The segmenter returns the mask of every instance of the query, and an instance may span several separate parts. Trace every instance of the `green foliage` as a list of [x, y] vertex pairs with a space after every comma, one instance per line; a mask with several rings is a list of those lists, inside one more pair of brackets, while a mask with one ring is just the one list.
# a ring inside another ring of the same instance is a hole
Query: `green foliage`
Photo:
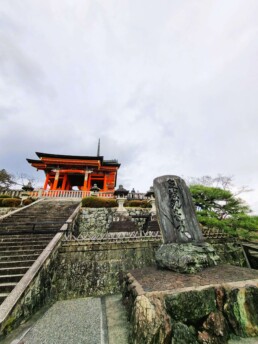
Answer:
[[3, 200], [2, 198], [1, 206], [4, 207], [17, 207], [21, 204], [21, 200], [18, 198], [4, 198]]
[[233, 236], [237, 236], [241, 239], [258, 240], [258, 216], [251, 216], [247, 214], [251, 211], [242, 199], [236, 197], [228, 190], [200, 185], [191, 185], [190, 190], [195, 204], [197, 208], [197, 217], [199, 222], [205, 227], [219, 229], [224, 231]]
[[201, 185], [190, 185], [190, 191], [192, 195], [194, 203], [199, 211], [204, 211], [206, 216], [211, 217], [215, 217], [220, 220], [229, 217], [234, 216], [237, 214], [244, 214], [250, 211], [249, 207], [245, 204], [243, 200], [234, 196], [231, 191], [218, 188], [205, 186]]
[[6, 198], [11, 198], [11, 196], [7, 195], [0, 194], [0, 197], [1, 199]]
[[93, 197], [86, 197], [82, 199], [82, 207], [97, 208], [108, 208], [117, 207], [117, 203], [115, 199], [111, 199], [105, 198], [96, 197], [92, 196]]
[[124, 206], [127, 207], [134, 207], [147, 208], [151, 208], [151, 204], [145, 200], [128, 200], [130, 201], [125, 201]]

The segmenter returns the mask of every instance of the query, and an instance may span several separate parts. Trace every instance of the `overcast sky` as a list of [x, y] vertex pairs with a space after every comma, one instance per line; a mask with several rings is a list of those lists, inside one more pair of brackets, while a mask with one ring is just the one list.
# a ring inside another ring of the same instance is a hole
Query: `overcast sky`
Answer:
[[184, 177], [215, 176], [219, 173], [226, 175], [233, 175], [236, 186], [247, 185], [254, 190], [244, 197], [254, 210], [258, 212], [258, 13], [258, 0], [50, 0], [0, 0], [0, 167], [12, 173], [28, 173], [43, 181], [44, 172], [37, 172], [26, 162], [26, 158], [36, 159], [35, 151], [53, 153], [83, 155], [96, 155], [98, 138], [101, 138], [101, 154], [106, 159], [117, 158], [122, 165], [118, 175], [118, 183], [129, 189], [134, 188], [143, 192], [147, 190], [155, 177], [166, 174], [176, 174]]

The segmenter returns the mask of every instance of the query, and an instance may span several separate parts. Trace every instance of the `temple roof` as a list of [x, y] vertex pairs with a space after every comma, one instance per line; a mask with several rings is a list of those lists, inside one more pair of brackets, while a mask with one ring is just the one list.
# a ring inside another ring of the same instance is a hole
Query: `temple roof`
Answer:
[[104, 156], [84, 156], [70, 155], [52, 154], [48, 153], [36, 152], [36, 155], [41, 159], [37, 160], [31, 159], [26, 159], [29, 163], [38, 164], [42, 164], [45, 159], [56, 159], [69, 160], [96, 161], [100, 161], [101, 165], [104, 166], [113, 166], [120, 167], [120, 163], [116, 160], [115, 159], [111, 160], [104, 160]]

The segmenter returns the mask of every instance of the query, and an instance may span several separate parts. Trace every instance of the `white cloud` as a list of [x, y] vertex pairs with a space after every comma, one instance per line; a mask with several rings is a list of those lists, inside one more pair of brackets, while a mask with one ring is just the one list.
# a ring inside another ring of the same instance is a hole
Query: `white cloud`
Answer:
[[10, 0], [1, 2], [0, 23], [0, 135], [3, 143], [0, 147], [1, 165], [11, 172], [34, 173], [24, 159], [33, 156], [35, 151], [69, 154], [95, 155], [98, 137], [102, 138], [101, 152], [107, 158], [118, 158], [122, 164], [118, 180], [126, 187], [146, 191], [155, 176], [169, 173], [190, 176], [215, 175], [219, 173], [235, 176], [236, 184], [249, 186], [255, 190], [245, 197], [258, 212], [257, 181], [258, 160], [256, 156], [258, 120], [257, 114], [258, 106], [257, 98], [258, 76], [257, 68], [258, 32], [257, 16], [258, 4], [256, 0], [207, 1], [203, 0], [173, 1], [130, 1], [126, 0], [94, 1], [47, 0], [43, 2]]

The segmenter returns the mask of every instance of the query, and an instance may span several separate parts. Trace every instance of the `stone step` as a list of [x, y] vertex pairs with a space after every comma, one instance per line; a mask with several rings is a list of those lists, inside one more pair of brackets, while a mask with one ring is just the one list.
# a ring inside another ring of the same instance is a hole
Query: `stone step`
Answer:
[[9, 292], [4, 292], [0, 293], [0, 305], [2, 303], [9, 294]]
[[[41, 252], [39, 253], [24, 254], [10, 255], [0, 256], [0, 264], [1, 262], [16, 261], [29, 260], [33, 260], [35, 261], [38, 257]], [[23, 251], [22, 253], [24, 253]]]
[[158, 221], [150, 221], [147, 228], [147, 231], [160, 231], [160, 230], [159, 226]]
[[56, 221], [56, 222], [66, 220], [68, 216], [67, 215], [67, 214], [62, 215], [64, 216], [58, 215], [60, 216], [47, 215], [43, 216], [38, 215], [32, 216], [21, 215], [16, 217], [15, 218], [11, 216], [4, 219], [0, 222], [1, 223], [10, 223], [14, 222], [14, 223], [33, 222], [47, 222], [47, 220]]
[[46, 240], [50, 240], [53, 238], [53, 234], [46, 234], [48, 233], [40, 234], [34, 233], [32, 234], [27, 234], [9, 235], [0, 235], [0, 243], [5, 242], [18, 242], [16, 243], [32, 240], [38, 241], [42, 240], [44, 241]]
[[1, 224], [0, 229], [1, 231], [4, 230], [8, 229], [9, 230], [13, 228], [16, 229], [28, 229], [51, 228], [59, 228], [66, 222], [64, 221], [56, 223], [55, 222], [41, 223], [40, 222], [36, 223], [7, 223]]
[[7, 282], [5, 283], [0, 283], [0, 293], [10, 293], [12, 290], [17, 284], [16, 282]]
[[23, 274], [27, 271], [29, 267], [23, 266], [16, 266], [12, 267], [3, 267], [5, 268], [1, 267], [0, 270], [0, 279], [3, 276], [5, 276], [9, 274], [13, 274], [11, 275], [18, 274]]
[[18, 247], [22, 245], [44, 245], [46, 246], [49, 242], [50, 240], [29, 240], [25, 241], [0, 241], [0, 249], [1, 251], [1, 247], [13, 246]]
[[0, 291], [2, 291], [1, 286], [2, 283], [8, 283], [17, 282], [22, 278], [24, 274], [22, 273], [20, 274], [14, 274], [4, 275], [0, 275]]
[[4, 245], [0, 246], [0, 255], [1, 253], [2, 252], [14, 252], [28, 250], [43, 250], [46, 246], [46, 245], [39, 242], [38, 244], [34, 244], [26, 243], [27, 242], [23, 243], [18, 246], [13, 246], [9, 245], [5, 246]]
[[29, 260], [22, 260], [18, 261], [20, 260], [14, 261], [0, 261], [0, 268], [7, 268], [7, 269], [11, 267], [20, 267], [18, 266], [25, 267], [29, 267], [33, 264], [35, 260], [31, 260], [33, 259]]
[[39, 255], [43, 250], [44, 249], [40, 250], [26, 249], [27, 250], [17, 251], [0, 251], [0, 260], [2, 260], [6, 258], [7, 257], [11, 257], [20, 256], [22, 252], [23, 255], [34, 255], [32, 254]]
[[29, 229], [21, 229], [17, 228], [15, 229], [11, 229], [0, 231], [0, 239], [2, 235], [8, 236], [7, 235], [13, 236], [14, 235], [24, 235], [22, 234], [29, 235], [40, 235], [38, 234], [47, 235], [53, 235], [57, 233], [61, 228], [62, 227], [57, 227], [59, 228], [40, 229], [32, 230], [31, 228]]

